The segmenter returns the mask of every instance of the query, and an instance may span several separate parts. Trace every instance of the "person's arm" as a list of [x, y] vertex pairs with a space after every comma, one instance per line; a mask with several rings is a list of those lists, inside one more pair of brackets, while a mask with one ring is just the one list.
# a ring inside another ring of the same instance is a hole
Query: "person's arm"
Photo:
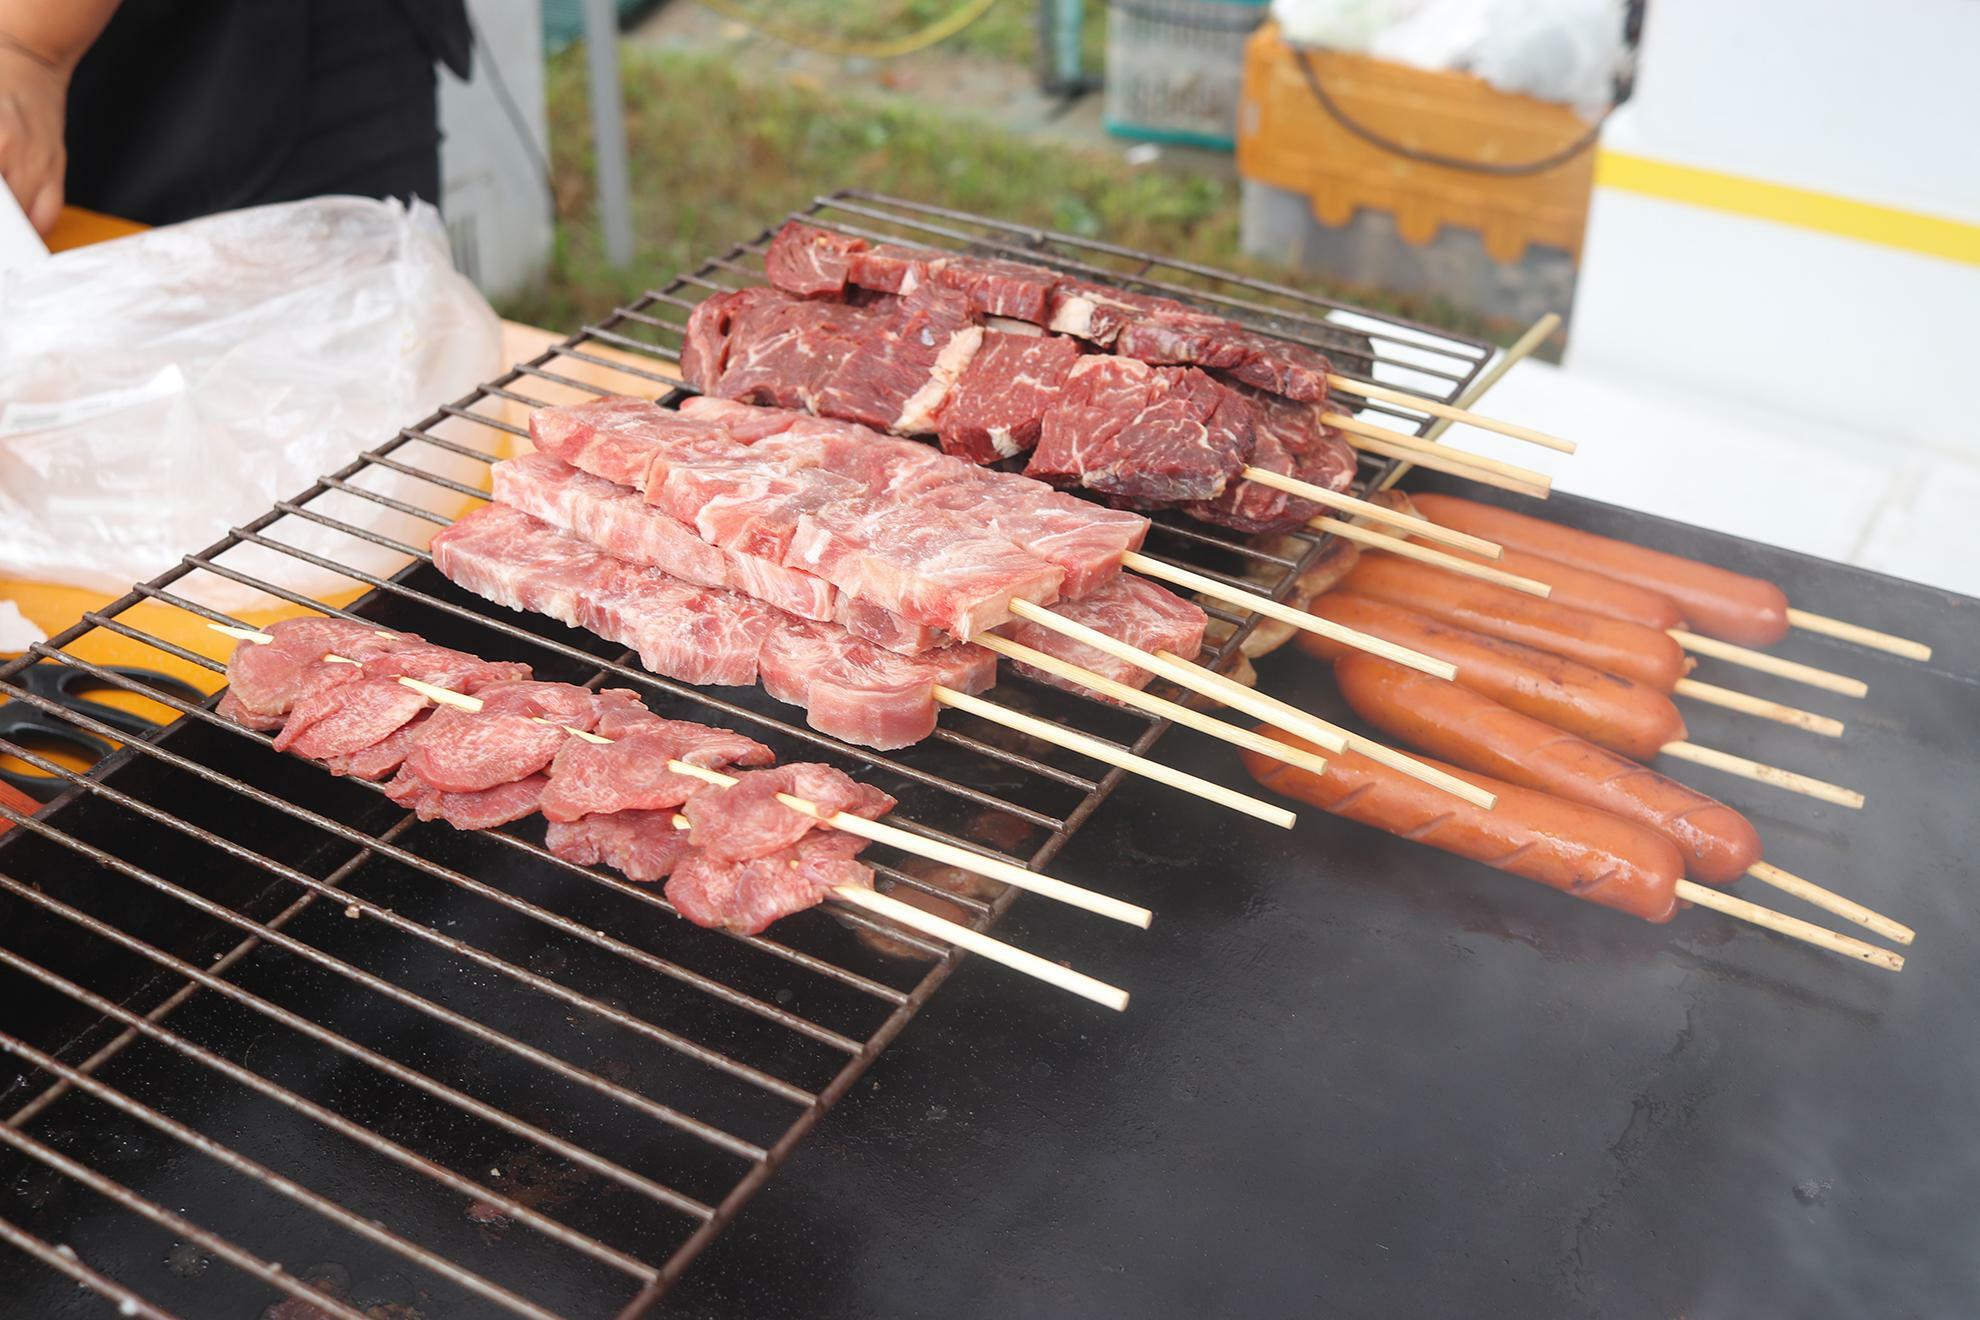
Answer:
[[0, 175], [37, 229], [45, 233], [52, 227], [62, 208], [65, 164], [64, 136], [67, 87], [76, 65], [107, 24], [120, 0], [0, 0]]

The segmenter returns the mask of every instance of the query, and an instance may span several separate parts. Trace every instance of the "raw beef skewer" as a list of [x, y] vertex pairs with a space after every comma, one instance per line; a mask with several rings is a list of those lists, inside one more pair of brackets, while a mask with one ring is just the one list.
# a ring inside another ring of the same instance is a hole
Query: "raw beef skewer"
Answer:
[[[916, 657], [899, 656], [861, 641], [832, 626], [783, 616], [736, 593], [689, 587], [655, 570], [625, 564], [504, 504], [489, 504], [435, 536], [429, 550], [439, 571], [471, 591], [511, 608], [542, 613], [637, 648], [647, 669], [693, 683], [714, 669], [738, 685], [760, 680], [770, 695], [804, 708], [812, 727], [856, 743], [883, 748], [907, 745], [932, 734], [940, 706], [953, 706], [1287, 829], [1295, 819], [1281, 808], [1135, 754], [975, 698], [994, 682], [994, 657], [981, 648], [957, 642]], [[725, 614], [743, 611], [761, 632], [726, 625]], [[736, 647], [718, 658], [696, 648], [716, 645]]]
[[[989, 473], [920, 445], [856, 426], [716, 400], [694, 400], [680, 413], [637, 399], [609, 398], [578, 406], [540, 409], [532, 416], [532, 434], [541, 452], [607, 481], [638, 491], [673, 522], [655, 526], [635, 557], [669, 566], [681, 558], [674, 545], [688, 528], [720, 545], [785, 564], [799, 543], [819, 547], [845, 528], [807, 528], [812, 499], [832, 499], [857, 489], [873, 500], [931, 508], [928, 530], [960, 521], [972, 529], [1002, 534], [1017, 550], [1042, 557], [1063, 571], [1063, 594], [1081, 598], [1118, 580], [1123, 564], [1437, 676], [1449, 676], [1438, 661], [1230, 585], [1144, 556], [1134, 549], [1147, 529], [1146, 518], [1090, 505], [1015, 474]], [[610, 494], [577, 488], [536, 457], [496, 466], [497, 496], [613, 547], [638, 544], [638, 520], [628, 501], [618, 500], [609, 515], [593, 516], [577, 506], [584, 500], [610, 501]], [[911, 632], [932, 616], [902, 624], [893, 610], [839, 600], [834, 617], [862, 635], [894, 650], [928, 645], [927, 635]], [[1010, 611], [1012, 597], [973, 597], [982, 611]]]
[[[1019, 867], [1002, 859], [980, 854], [840, 810], [827, 810], [809, 799], [779, 791], [774, 794], [775, 802], [837, 830], [1038, 893], [1093, 912], [1145, 928], [1152, 917], [1147, 910]], [[309, 632], [289, 628], [289, 636], [211, 623], [211, 629], [250, 645], [279, 647], [279, 661], [296, 670], [353, 666], [362, 672], [367, 662], [329, 652], [306, 664], [297, 658], [316, 649], [316, 638], [339, 635], [323, 624], [344, 624], [340, 644], [351, 650], [352, 630], [363, 628], [341, 620], [291, 620], [289, 625], [304, 624]], [[388, 681], [412, 691], [425, 702], [475, 712], [483, 711], [483, 701], [419, 679], [401, 676]], [[668, 773], [724, 787], [735, 785], [736, 778], [701, 764], [669, 757], [663, 765]], [[616, 740], [546, 715], [521, 717], [527, 723], [552, 727], [558, 738], [575, 738], [592, 745], [610, 744]], [[333, 682], [298, 684], [318, 692], [342, 685]], [[308, 755], [296, 738], [277, 748]], [[362, 677], [346, 681], [350, 691], [369, 681]], [[388, 645], [398, 639], [389, 634], [373, 634]], [[705, 731], [734, 739], [717, 730]], [[235, 711], [247, 704], [235, 702]]]
[[766, 276], [774, 287], [798, 297], [842, 299], [850, 287], [907, 297], [927, 288], [959, 293], [971, 314], [1002, 318], [1074, 336], [1151, 365], [1184, 364], [1223, 370], [1248, 385], [1304, 403], [1323, 404], [1331, 389], [1404, 405], [1435, 416], [1480, 427], [1564, 453], [1574, 453], [1574, 444], [1517, 424], [1497, 421], [1411, 393], [1339, 375], [1324, 355], [1165, 298], [1131, 292], [1067, 276], [1041, 266], [890, 243], [878, 244], [793, 220], [781, 229], [765, 257]]

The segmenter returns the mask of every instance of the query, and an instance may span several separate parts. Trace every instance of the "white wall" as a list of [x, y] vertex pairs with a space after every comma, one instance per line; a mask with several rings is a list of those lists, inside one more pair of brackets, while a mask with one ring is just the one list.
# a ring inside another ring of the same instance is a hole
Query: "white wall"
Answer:
[[[1688, 389], [1915, 444], [1980, 455], [1980, 428], [1941, 400], [1967, 383], [1980, 353], [1980, 266], [1597, 186], [1575, 310], [1569, 364]], [[1980, 221], [1980, 80], [1969, 67], [1980, 52], [1980, 4], [1970, 0], [1652, 0], [1636, 99], [1612, 120], [1603, 149], [1739, 175], [1970, 223]]]

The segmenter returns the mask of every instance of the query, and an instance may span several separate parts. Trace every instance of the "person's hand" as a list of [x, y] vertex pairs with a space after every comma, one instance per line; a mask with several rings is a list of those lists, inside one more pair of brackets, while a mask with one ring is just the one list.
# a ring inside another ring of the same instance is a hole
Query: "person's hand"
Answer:
[[47, 233], [53, 226], [62, 208], [65, 165], [64, 131], [68, 73], [0, 37], [0, 175], [38, 232]]

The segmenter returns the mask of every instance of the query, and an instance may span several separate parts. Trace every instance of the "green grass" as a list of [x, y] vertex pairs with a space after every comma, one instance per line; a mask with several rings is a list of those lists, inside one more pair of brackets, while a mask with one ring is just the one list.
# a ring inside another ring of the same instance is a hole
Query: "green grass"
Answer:
[[[1075, 149], [1020, 138], [991, 124], [942, 114], [920, 101], [892, 100], [848, 86], [830, 89], [764, 78], [747, 79], [717, 58], [628, 46], [623, 70], [638, 249], [632, 269], [612, 272], [604, 262], [592, 210], [592, 160], [581, 51], [559, 56], [549, 67], [548, 100], [559, 228], [551, 278], [541, 291], [506, 303], [505, 316], [561, 328], [598, 316], [829, 191], [858, 187], [1093, 237], [1217, 266], [1286, 278], [1238, 255], [1238, 189], [1232, 182], [1125, 164], [1117, 152]], [[1458, 322], [1443, 308], [1383, 304], [1444, 325]]]
[[[721, 12], [732, 13], [744, 22], [759, 21], [778, 31], [798, 35], [815, 35], [830, 42], [888, 42], [916, 35], [957, 11], [966, 0], [724, 0]], [[944, 54], [980, 56], [1030, 66], [1037, 56], [1038, 6], [1035, 0], [998, 0], [985, 15], [939, 47]], [[1083, 34], [1089, 65], [1096, 65], [1106, 18], [1104, 0], [1089, 0], [1083, 7]]]

